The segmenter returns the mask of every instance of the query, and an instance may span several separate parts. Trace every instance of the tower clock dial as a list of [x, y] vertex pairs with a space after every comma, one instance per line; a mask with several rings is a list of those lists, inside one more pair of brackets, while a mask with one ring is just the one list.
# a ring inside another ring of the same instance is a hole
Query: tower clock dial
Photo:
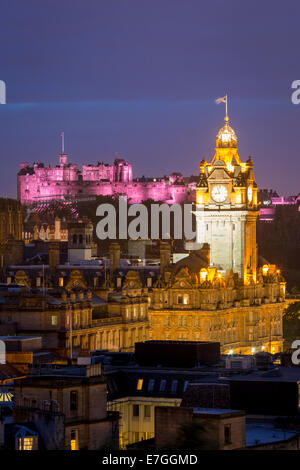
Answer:
[[214, 185], [211, 192], [212, 198], [215, 202], [219, 202], [220, 203], [225, 201], [228, 195], [228, 191], [225, 185]]

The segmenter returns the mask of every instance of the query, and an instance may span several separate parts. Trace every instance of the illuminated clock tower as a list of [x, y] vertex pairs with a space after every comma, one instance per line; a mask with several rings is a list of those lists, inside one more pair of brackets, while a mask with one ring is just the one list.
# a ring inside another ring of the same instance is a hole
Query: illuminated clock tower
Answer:
[[211, 252], [211, 265], [219, 267], [225, 271], [231, 270], [237, 272], [246, 285], [256, 278], [256, 268], [257, 264], [256, 247], [256, 221], [258, 213], [257, 206], [257, 186], [254, 179], [253, 164], [251, 157], [245, 162], [241, 162], [238, 152], [236, 133], [229, 125], [229, 117], [225, 116], [225, 124], [219, 131], [216, 138], [216, 150], [212, 162], [209, 163], [203, 159], [200, 164], [200, 173], [199, 180], [196, 190], [197, 216], [197, 243], [206, 242], [210, 244]]

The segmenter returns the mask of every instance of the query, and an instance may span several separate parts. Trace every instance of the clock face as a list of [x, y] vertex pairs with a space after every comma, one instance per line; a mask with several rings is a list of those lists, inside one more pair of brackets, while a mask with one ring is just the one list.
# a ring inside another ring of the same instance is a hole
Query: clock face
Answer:
[[252, 200], [253, 194], [252, 186], [249, 186], [247, 192], [248, 198], [248, 200], [251, 204]]
[[228, 191], [226, 187], [223, 185], [215, 185], [212, 189], [211, 194], [214, 201], [219, 202], [224, 202], [226, 199], [228, 195]]

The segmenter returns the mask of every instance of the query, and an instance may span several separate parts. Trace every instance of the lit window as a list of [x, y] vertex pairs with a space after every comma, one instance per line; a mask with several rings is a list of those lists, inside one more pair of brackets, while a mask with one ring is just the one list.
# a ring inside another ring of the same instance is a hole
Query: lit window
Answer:
[[138, 379], [137, 386], [137, 390], [142, 390], [143, 384], [143, 379]]
[[19, 438], [19, 444], [18, 449], [21, 450], [33, 450], [34, 438], [32, 437], [22, 437], [24, 438]]
[[71, 435], [70, 446], [72, 451], [79, 450], [78, 434], [78, 430], [71, 430]]
[[57, 324], [57, 316], [55, 315], [51, 317], [51, 324], [54, 326], [58, 325]]

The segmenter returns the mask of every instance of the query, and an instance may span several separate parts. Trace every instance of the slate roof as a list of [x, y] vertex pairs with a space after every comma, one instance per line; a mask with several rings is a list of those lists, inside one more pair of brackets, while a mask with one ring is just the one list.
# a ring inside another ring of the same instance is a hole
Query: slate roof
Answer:
[[19, 378], [24, 377], [24, 373], [20, 372], [18, 369], [11, 365], [7, 363], [8, 364], [0, 364], [0, 382], [5, 381], [10, 379], [13, 380]]

